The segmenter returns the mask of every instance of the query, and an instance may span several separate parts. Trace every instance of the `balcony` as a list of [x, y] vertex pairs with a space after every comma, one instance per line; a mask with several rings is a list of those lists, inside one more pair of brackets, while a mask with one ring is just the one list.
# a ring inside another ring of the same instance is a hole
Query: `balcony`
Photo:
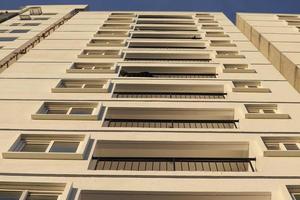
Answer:
[[99, 140], [96, 144], [89, 170], [116, 170], [139, 171], [202, 171], [225, 172], [255, 172], [255, 158], [249, 158], [249, 145], [247, 142], [207, 141], [144, 141], [128, 140], [124, 141], [108, 140]]
[[160, 66], [141, 66], [137, 67], [133, 66], [123, 66], [119, 74], [119, 77], [137, 77], [158, 78], [183, 78], [187, 79], [200, 78], [216, 78], [217, 76], [216, 67], [205, 67], [207, 66], [192, 67], [182, 66], [184, 67], [176, 66], [168, 66], [164, 67]]
[[165, 128], [172, 129], [176, 128], [193, 129], [234, 129], [238, 128], [237, 123], [239, 122], [234, 117], [234, 109], [230, 108], [171, 108], [129, 107], [108, 107], [104, 121], [102, 127], [129, 128]]
[[112, 98], [153, 98], [176, 99], [225, 99], [224, 85], [210, 84], [193, 84], [195, 85], [189, 84], [134, 84], [116, 83], [113, 94]]

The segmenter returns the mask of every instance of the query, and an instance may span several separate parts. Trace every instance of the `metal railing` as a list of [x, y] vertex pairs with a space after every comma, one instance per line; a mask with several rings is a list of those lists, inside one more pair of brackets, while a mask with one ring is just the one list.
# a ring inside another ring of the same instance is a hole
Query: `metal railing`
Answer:
[[182, 93], [162, 92], [114, 92], [112, 96], [114, 98], [159, 98], [178, 99], [225, 99], [225, 97], [226, 93]]
[[238, 120], [163, 120], [131, 119], [108, 119], [106, 118], [103, 123], [103, 127], [117, 127], [138, 128], [186, 128], [205, 129], [203, 128], [212, 129], [236, 129], [237, 127]]
[[157, 157], [94, 157], [91, 159], [95, 162], [92, 170], [118, 170], [141, 171], [211, 171], [234, 172], [255, 172], [255, 158], [179, 158]]
[[129, 72], [122, 70], [119, 76], [122, 77], [143, 77], [160, 78], [216, 78], [217, 76], [217, 74], [204, 74], [180, 73], [161, 73], [143, 72], [139, 72], [133, 73], [135, 72]]

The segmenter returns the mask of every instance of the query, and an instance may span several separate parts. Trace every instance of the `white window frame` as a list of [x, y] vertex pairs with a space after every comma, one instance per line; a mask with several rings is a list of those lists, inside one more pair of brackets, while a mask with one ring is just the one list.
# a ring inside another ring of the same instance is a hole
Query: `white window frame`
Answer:
[[[72, 63], [69, 69], [66, 70], [67, 73], [116, 73], [118, 69], [118, 66], [114, 63], [87, 63], [80, 62], [76, 63]], [[79, 65], [90, 65], [93, 67], [91, 68], [85, 69], [84, 67], [78, 68], [76, 67], [77, 63]], [[102, 65], [103, 69], [102, 68], [101, 70], [101, 64], [105, 65], [103, 67]]]
[[[51, 89], [52, 93], [108, 93], [110, 90], [112, 86], [111, 81], [107, 79], [61, 79], [55, 87]], [[68, 81], [74, 82], [75, 83], [79, 83], [77, 84], [82, 86], [79, 88], [63, 87], [64, 82], [69, 82]], [[85, 86], [89, 84], [103, 84], [102, 87], [88, 88]]]
[[[278, 108], [277, 104], [245, 104], [245, 105], [247, 112], [246, 114], [245, 112], [245, 118], [248, 119], [290, 119], [290, 116], [287, 114], [280, 113], [278, 110]], [[257, 112], [250, 112], [251, 108], [253, 110], [257, 110]], [[273, 110], [273, 112], [267, 112], [264, 110]]]
[[[31, 117], [34, 120], [98, 120], [100, 116], [99, 115], [101, 111], [102, 107], [102, 103], [88, 102], [43, 102], [39, 109], [38, 109], [36, 113], [32, 114]], [[67, 110], [66, 114], [48, 114], [47, 111], [48, 104], [51, 106], [58, 106], [66, 109]], [[92, 113], [90, 114], [73, 114], [75, 115], [70, 114], [73, 108], [89, 108], [89, 107], [93, 109]]]
[[[271, 90], [269, 88], [265, 88], [262, 86], [260, 81], [232, 81], [233, 85], [232, 91], [235, 92], [239, 92], [256, 93], [271, 93]], [[244, 85], [240, 87], [236, 85], [238, 84]], [[249, 87], [250, 86], [252, 87]]]
[[[261, 139], [264, 145], [264, 156], [269, 157], [300, 157], [300, 137], [294, 136], [269, 136], [271, 137], [263, 136], [265, 137], [261, 137]], [[285, 144], [295, 144], [298, 148], [298, 150], [287, 150], [285, 146]], [[267, 148], [267, 144], [276, 144], [280, 147], [279, 148], [278, 150], [271, 150]]]
[[[63, 160], [83, 160], [87, 151], [88, 145], [90, 139], [90, 135], [84, 134], [20, 134], [14, 138], [14, 142], [6, 152], [2, 152], [2, 157], [5, 159], [42, 159]], [[49, 152], [55, 142], [79, 142], [76, 152], [70, 152], [72, 153], [64, 152]], [[34, 143], [39, 144], [45, 143], [49, 145], [45, 151], [46, 152], [27, 152], [21, 150], [26, 145], [26, 141], [30, 141]]]

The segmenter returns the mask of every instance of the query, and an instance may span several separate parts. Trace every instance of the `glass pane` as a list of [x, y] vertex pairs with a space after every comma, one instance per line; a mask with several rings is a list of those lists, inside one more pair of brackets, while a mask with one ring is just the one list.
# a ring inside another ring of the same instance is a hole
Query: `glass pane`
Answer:
[[13, 41], [17, 39], [16, 37], [0, 37], [0, 41]]
[[285, 148], [288, 150], [299, 150], [298, 146], [295, 144], [284, 144]]
[[83, 114], [88, 115], [92, 114], [93, 110], [93, 108], [72, 108], [71, 112], [69, 113], [75, 115]]
[[66, 109], [62, 108], [60, 109], [51, 109], [47, 110], [47, 114], [67, 114], [68, 110]]
[[274, 143], [276, 144], [274, 144], [270, 143], [272, 144], [268, 143], [270, 144], [266, 144], [267, 149], [270, 150], [280, 150], [279, 144]]
[[80, 142], [54, 142], [54, 143], [51, 148], [50, 151], [51, 152], [58, 152], [71, 153], [75, 153], [77, 150], [79, 143]]
[[19, 200], [20, 196], [21, 196], [22, 192], [14, 191], [10, 191], [8, 192], [4, 191], [0, 191], [0, 200]]
[[48, 144], [25, 144], [25, 146], [23, 147], [21, 151], [24, 152], [45, 152], [48, 146]]
[[300, 194], [295, 194], [293, 195], [295, 200], [300, 200]]
[[17, 29], [10, 31], [10, 33], [25, 33], [29, 32], [29, 29]]
[[263, 109], [263, 112], [266, 113], [272, 113], [270, 114], [275, 113], [275, 110], [273, 109]]
[[31, 195], [30, 193], [26, 199], [27, 200], [56, 200], [58, 199], [58, 195], [52, 194], [35, 194], [31, 193]]

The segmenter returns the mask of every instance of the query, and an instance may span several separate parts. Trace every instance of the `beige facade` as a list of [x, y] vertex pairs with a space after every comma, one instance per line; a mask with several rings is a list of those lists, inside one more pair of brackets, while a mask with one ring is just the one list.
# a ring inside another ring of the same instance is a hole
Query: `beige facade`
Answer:
[[300, 62], [299, 58], [300, 54], [300, 44], [299, 46], [300, 38], [299, 30], [300, 20], [300, 15], [294, 14], [276, 14], [254, 13], [237, 13], [237, 26], [246, 36], [270, 61], [284, 77], [288, 80], [291, 85], [295, 87], [298, 92], [300, 91], [300, 72], [299, 70]]
[[[0, 74], [0, 151], [1, 155], [0, 170], [0, 198], [25, 199], [96, 200], [138, 199], [199, 200], [287, 200], [299, 198], [300, 188], [299, 168], [300, 164], [300, 96], [288, 82], [233, 24], [222, 13], [184, 12], [103, 12], [81, 11], [69, 18], [32, 48], [27, 51]], [[69, 6], [42, 6], [42, 12], [67, 13], [84, 9], [83, 5]], [[20, 19], [16, 18], [5, 22], [6, 26]]]

